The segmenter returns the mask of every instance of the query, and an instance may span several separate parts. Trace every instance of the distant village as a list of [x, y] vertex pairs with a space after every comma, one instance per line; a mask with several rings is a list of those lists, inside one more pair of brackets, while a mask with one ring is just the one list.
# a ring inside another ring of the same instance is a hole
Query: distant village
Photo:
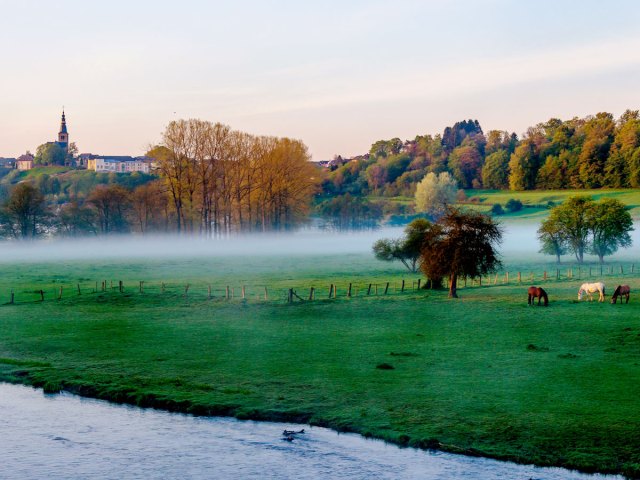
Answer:
[[[151, 158], [144, 156], [135, 157], [129, 156], [100, 155], [89, 153], [82, 153], [75, 155], [69, 156], [64, 165], [73, 168], [91, 170], [98, 172], [109, 173], [129, 173], [134, 172], [151, 173], [154, 169], [154, 163]], [[43, 165], [37, 164], [35, 156], [29, 151], [17, 158], [12, 158], [0, 157], [0, 168], [10, 168], [25, 171], [48, 165]], [[69, 151], [70, 144], [65, 112], [63, 109], [57, 141], [53, 142], [48, 142], [44, 145], [56, 145], [65, 151], [66, 155]]]

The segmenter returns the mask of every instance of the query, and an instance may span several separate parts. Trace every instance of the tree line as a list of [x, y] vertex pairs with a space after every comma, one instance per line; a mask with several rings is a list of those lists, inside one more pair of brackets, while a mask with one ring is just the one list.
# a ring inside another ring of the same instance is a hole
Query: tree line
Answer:
[[399, 196], [414, 196], [417, 184], [428, 174], [448, 172], [462, 189], [503, 189], [518, 190], [610, 187], [615, 188], [640, 187], [640, 115], [638, 111], [627, 110], [617, 120], [612, 114], [604, 112], [582, 118], [577, 117], [566, 121], [554, 118], [531, 127], [520, 138], [513, 132], [492, 130], [485, 134], [477, 120], [465, 120], [446, 128], [442, 134], [417, 136], [412, 140], [403, 141], [398, 138], [376, 141], [367, 153], [341, 165], [337, 161], [323, 182], [323, 194], [331, 196], [350, 195]]
[[60, 191], [60, 183], [55, 177], [40, 175], [11, 187], [4, 195], [5, 199], [0, 208], [0, 235], [6, 238], [26, 239], [42, 236], [73, 236], [137, 232], [142, 234], [172, 232], [216, 236], [238, 232], [287, 230], [306, 220], [312, 198], [318, 184], [318, 170], [311, 162], [306, 146], [300, 141], [286, 138], [255, 136], [232, 129], [219, 123], [191, 119], [170, 122], [163, 135], [163, 143], [150, 149], [147, 155], [157, 161], [158, 175], [135, 179], [141, 181], [100, 184], [91, 184], [89, 189], [81, 190], [70, 185], [66, 193]]

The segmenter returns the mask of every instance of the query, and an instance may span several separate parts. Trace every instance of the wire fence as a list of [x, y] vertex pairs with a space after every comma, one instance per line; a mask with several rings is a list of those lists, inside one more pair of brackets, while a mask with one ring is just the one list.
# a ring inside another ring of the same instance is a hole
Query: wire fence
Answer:
[[[262, 285], [226, 285], [201, 283], [195, 284], [175, 282], [159, 282], [111, 280], [102, 280], [91, 282], [84, 281], [73, 284], [49, 284], [39, 289], [27, 288], [11, 288], [4, 305], [13, 305], [39, 303], [55, 301], [69, 301], [83, 297], [92, 296], [100, 301], [115, 295], [164, 297], [189, 301], [227, 301], [292, 303], [351, 298], [375, 297], [414, 294], [422, 290], [431, 288], [431, 283], [423, 277], [412, 276], [405, 278], [397, 278], [386, 281], [329, 282], [322, 284], [316, 281], [306, 285], [295, 284], [274, 286]], [[626, 265], [573, 266], [540, 271], [521, 271], [511, 270], [474, 278], [462, 277], [458, 279], [458, 289], [513, 285], [528, 285], [571, 280], [586, 280], [600, 278], [634, 276], [639, 273], [633, 263]], [[449, 279], [445, 278], [443, 284], [448, 285]]]

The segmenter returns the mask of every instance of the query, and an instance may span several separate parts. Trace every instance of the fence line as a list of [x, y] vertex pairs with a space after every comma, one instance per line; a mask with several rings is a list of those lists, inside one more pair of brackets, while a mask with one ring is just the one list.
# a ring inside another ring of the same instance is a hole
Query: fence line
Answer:
[[[102, 280], [89, 283], [77, 283], [73, 285], [53, 285], [48, 289], [23, 290], [18, 299], [18, 290], [15, 286], [10, 289], [5, 305], [10, 305], [67, 300], [90, 294], [103, 298], [108, 294], [120, 293], [130, 297], [135, 293], [140, 296], [160, 295], [181, 298], [185, 301], [224, 301], [229, 302], [234, 300], [264, 302], [309, 302], [342, 298], [346, 299], [410, 294], [430, 287], [429, 281], [419, 277], [405, 277], [389, 281], [367, 282], [329, 282], [325, 285], [318, 285], [318, 281], [305, 286], [293, 285], [286, 287], [270, 287], [266, 285], [226, 285], [217, 288], [211, 283], [194, 286], [188, 283], [168, 283], [163, 281], [156, 284], [143, 280], [126, 285], [123, 280], [117, 280], [117, 287], [114, 286], [114, 280]], [[487, 288], [498, 286], [556, 282], [571, 280], [586, 280], [610, 276], [624, 276], [635, 275], [635, 263], [628, 266], [618, 265], [578, 266], [571, 266], [540, 271], [505, 271], [474, 278], [460, 277], [458, 283], [458, 289], [471, 288]], [[450, 284], [446, 277], [443, 282], [445, 286]], [[236, 297], [236, 287], [241, 294]]]

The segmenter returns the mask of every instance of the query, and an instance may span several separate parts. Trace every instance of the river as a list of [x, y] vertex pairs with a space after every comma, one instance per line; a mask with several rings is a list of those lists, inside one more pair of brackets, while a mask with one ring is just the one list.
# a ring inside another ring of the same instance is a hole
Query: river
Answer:
[[[263, 422], [241, 421], [229, 418], [196, 417], [87, 399], [69, 394], [47, 395], [33, 388], [0, 383], [0, 478], [5, 480], [46, 479], [193, 479], [244, 478], [277, 479], [288, 478], [411, 479], [439, 480], [458, 479], [560, 480], [586, 479], [622, 479], [616, 476], [588, 475], [557, 468], [543, 468], [485, 459], [399, 447], [351, 434], [340, 434], [324, 428]], [[282, 439], [282, 429], [305, 429], [305, 433], [291, 442]]]

